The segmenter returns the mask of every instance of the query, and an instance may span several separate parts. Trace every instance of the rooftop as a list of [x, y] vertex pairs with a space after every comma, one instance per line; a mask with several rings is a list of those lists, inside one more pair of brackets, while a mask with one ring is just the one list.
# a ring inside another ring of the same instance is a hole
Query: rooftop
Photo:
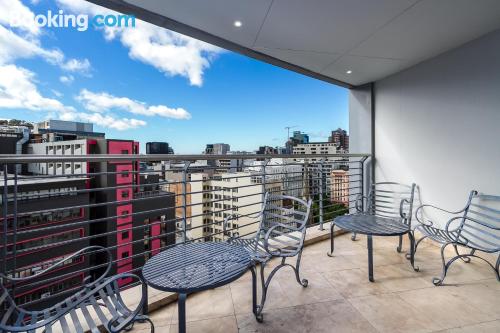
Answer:
[[[440, 261], [439, 248], [427, 243], [422, 243], [417, 255], [417, 262], [421, 272], [413, 272], [404, 255], [396, 252], [397, 238], [374, 237], [375, 283], [370, 283], [367, 278], [367, 258], [365, 237], [360, 237], [353, 243], [348, 234], [337, 237], [334, 259], [326, 256], [329, 246], [328, 240], [306, 246], [302, 259], [301, 275], [309, 280], [309, 287], [303, 288], [298, 285], [291, 270], [284, 269], [277, 272], [277, 276], [272, 280], [264, 313], [264, 322], [259, 325], [251, 312], [251, 276], [249, 272], [237, 281], [223, 287], [189, 296], [187, 302], [187, 328], [189, 332], [348, 332], [500, 332], [500, 287], [488, 265], [473, 259], [469, 264], [461, 262], [451, 267], [445, 286], [435, 287], [430, 280], [440, 272]], [[177, 332], [177, 305], [173, 303], [150, 314], [158, 332]], [[137, 324], [132, 332], [137, 333], [149, 332], [147, 324]], [[407, 241], [403, 246], [409, 248]]]

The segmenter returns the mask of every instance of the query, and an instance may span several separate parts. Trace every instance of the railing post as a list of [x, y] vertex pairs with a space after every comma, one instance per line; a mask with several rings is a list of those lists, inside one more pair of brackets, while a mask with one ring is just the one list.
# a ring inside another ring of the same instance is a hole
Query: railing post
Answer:
[[324, 230], [323, 226], [324, 218], [323, 197], [323, 167], [324, 159], [321, 159], [318, 168], [320, 176], [319, 179], [319, 221], [320, 227], [319, 225], [319, 230]]
[[183, 215], [182, 224], [182, 242], [185, 243], [187, 238], [187, 175], [189, 167], [191, 162], [187, 161], [184, 165], [183, 169], [182, 182], [182, 199], [183, 197], [182, 210]]
[[4, 184], [2, 196], [3, 220], [3, 228], [2, 247], [3, 245], [2, 252], [2, 272], [4, 275], [7, 274], [7, 239], [8, 223], [7, 219], [8, 213], [8, 173], [7, 175], [8, 168], [7, 164], [4, 164], [3, 172], [4, 176]]
[[[14, 277], [17, 267], [17, 212], [18, 208], [17, 205], [18, 197], [17, 199], [18, 191], [18, 166], [19, 165], [15, 164], [14, 169], [14, 180], [13, 203], [13, 220], [12, 224], [13, 232], [13, 250], [12, 259], [13, 257], [12, 272]], [[15, 293], [16, 284], [14, 281], [12, 284], [12, 294], [14, 297]]]
[[266, 167], [270, 160], [271, 159], [267, 158], [264, 161], [262, 171], [262, 185], [261, 201], [263, 205], [265, 204], [264, 199], [265, 199], [266, 187]]

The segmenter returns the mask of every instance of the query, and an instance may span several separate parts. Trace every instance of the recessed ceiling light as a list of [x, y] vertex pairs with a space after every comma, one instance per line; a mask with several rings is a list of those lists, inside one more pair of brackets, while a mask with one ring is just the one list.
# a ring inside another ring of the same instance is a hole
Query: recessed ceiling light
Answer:
[[352, 70], [347, 70], [346, 72], [347, 74], [351, 74], [352, 72]]
[[238, 20], [234, 22], [234, 26], [237, 27], [241, 27], [242, 26], [242, 22]]

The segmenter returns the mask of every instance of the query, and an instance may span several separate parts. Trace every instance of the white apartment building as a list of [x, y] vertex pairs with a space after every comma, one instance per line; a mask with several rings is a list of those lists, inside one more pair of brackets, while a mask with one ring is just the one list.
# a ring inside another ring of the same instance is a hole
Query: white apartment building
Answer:
[[[80, 140], [59, 141], [35, 143], [29, 143], [27, 149], [27, 154], [44, 155], [48, 156], [53, 155], [67, 155], [71, 156], [80, 155], [87, 155], [88, 147], [88, 139], [78, 139]], [[87, 162], [51, 162], [49, 163], [28, 163], [28, 171], [34, 174], [51, 175], [78, 174], [85, 174], [87, 171]]]
[[[207, 173], [192, 174], [191, 179], [192, 221], [191, 230], [188, 234], [189, 239], [199, 239], [204, 238], [211, 241], [221, 241], [225, 239], [223, 232], [223, 222], [225, 218], [232, 214], [237, 214], [239, 217], [230, 221], [228, 225], [228, 229], [236, 229], [232, 231], [238, 232], [240, 236], [249, 235], [255, 233], [258, 227], [258, 219], [248, 217], [247, 215], [258, 213], [262, 210], [263, 185], [253, 177], [251, 172], [237, 172], [233, 173], [217, 174], [210, 177]], [[276, 194], [280, 194], [282, 190], [281, 184], [270, 184], [265, 186], [265, 191], [271, 191]]]
[[295, 154], [334, 154], [339, 153], [339, 149], [335, 143], [325, 142], [315, 142], [317, 143], [298, 144], [292, 148], [292, 153]]

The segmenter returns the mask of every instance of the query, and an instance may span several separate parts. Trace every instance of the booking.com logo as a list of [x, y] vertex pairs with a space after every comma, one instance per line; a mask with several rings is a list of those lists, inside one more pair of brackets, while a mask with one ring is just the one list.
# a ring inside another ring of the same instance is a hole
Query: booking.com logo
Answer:
[[65, 14], [63, 10], [59, 10], [56, 14], [49, 10], [46, 15], [42, 14], [35, 15], [33, 20], [33, 17], [12, 17], [10, 21], [10, 27], [18, 27], [33, 24], [39, 27], [60, 28], [75, 28], [79, 31], [87, 31], [90, 24], [96, 27], [135, 27], [135, 16], [131, 15], [115, 14], [102, 15], [98, 14], [90, 18], [85, 14], [73, 15], [75, 14]]

